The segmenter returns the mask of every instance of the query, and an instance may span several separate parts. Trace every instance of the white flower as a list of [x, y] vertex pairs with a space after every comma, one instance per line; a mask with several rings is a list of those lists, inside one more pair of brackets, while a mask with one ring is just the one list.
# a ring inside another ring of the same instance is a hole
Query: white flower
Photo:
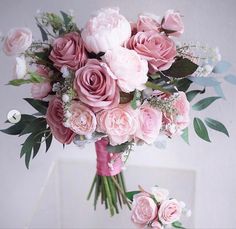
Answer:
[[22, 55], [23, 56], [16, 57], [16, 61], [14, 69], [14, 74], [17, 79], [23, 79], [27, 72], [27, 69], [25, 57]]
[[68, 66], [62, 66], [60, 70], [62, 74], [62, 75], [64, 78], [68, 78], [70, 75], [70, 73], [67, 67]]
[[157, 202], [159, 202], [159, 203], [167, 199], [169, 195], [169, 191], [167, 189], [156, 187], [152, 187], [151, 190], [151, 192], [154, 196]]
[[71, 100], [70, 99], [69, 95], [65, 94], [62, 95], [62, 101], [65, 103], [67, 103]]

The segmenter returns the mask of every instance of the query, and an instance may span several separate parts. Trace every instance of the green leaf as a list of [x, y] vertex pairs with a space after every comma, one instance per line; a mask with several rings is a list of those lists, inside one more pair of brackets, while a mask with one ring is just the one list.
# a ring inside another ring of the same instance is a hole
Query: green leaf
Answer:
[[48, 151], [51, 145], [52, 141], [52, 139], [53, 137], [51, 132], [47, 132], [49, 133], [45, 135], [46, 150], [46, 153]]
[[15, 79], [10, 81], [9, 80], [8, 85], [16, 86], [20, 86], [20, 85], [32, 83], [30, 79]]
[[35, 117], [31, 115], [23, 114], [21, 116], [21, 120], [17, 123], [13, 125], [6, 129], [0, 130], [1, 132], [11, 135], [19, 135], [29, 123], [35, 119]]
[[45, 81], [45, 78], [41, 76], [34, 72], [30, 72], [29, 75], [30, 75], [30, 79], [32, 83], [41, 83]]
[[182, 225], [182, 223], [178, 221], [176, 221], [172, 223], [172, 226], [175, 228], [181, 229], [185, 229]]
[[135, 195], [141, 192], [142, 191], [129, 191], [131, 192], [127, 192], [125, 193], [127, 198], [132, 201], [133, 201], [133, 199], [134, 195]]
[[220, 97], [208, 97], [206, 98], [205, 98], [199, 101], [192, 106], [193, 109], [198, 111], [202, 110], [206, 108], [216, 100], [222, 98]]
[[170, 94], [171, 94], [177, 91], [173, 84], [165, 82], [162, 84], [157, 84], [153, 82], [149, 81], [147, 81], [145, 85], [148, 87], [153, 89], [154, 90], [158, 90], [165, 93]]
[[43, 42], [44, 41], [48, 40], [48, 36], [46, 32], [40, 24], [37, 24], [37, 25], [40, 30], [42, 37]]
[[182, 134], [181, 135], [182, 139], [189, 145], [189, 136], [188, 127], [184, 129]]
[[135, 92], [133, 98], [130, 103], [131, 106], [134, 110], [137, 109], [137, 101], [139, 101], [141, 96], [141, 92], [137, 90], [135, 90]]
[[187, 78], [182, 79], [178, 80], [175, 84], [179, 91], [183, 91], [183, 92], [187, 91], [190, 86], [192, 83], [192, 81]]
[[232, 84], [236, 85], [236, 76], [231, 74], [229, 75], [227, 75], [224, 77], [225, 81], [226, 81]]
[[118, 145], [114, 146], [110, 145], [107, 145], [107, 151], [111, 153], [120, 153], [125, 152], [130, 145], [132, 143], [128, 142], [125, 142], [125, 143]]
[[71, 22], [72, 21], [72, 17], [66, 13], [62, 11], [60, 11], [61, 14], [63, 18], [66, 29], [67, 28]]
[[189, 76], [195, 72], [197, 70], [198, 66], [198, 65], [194, 63], [190, 60], [186, 58], [180, 58], [176, 60], [168, 70], [162, 72], [166, 75], [175, 78], [181, 78]]
[[207, 129], [202, 120], [196, 117], [195, 117], [193, 121], [194, 129], [197, 135], [204, 140], [208, 142], [211, 142], [209, 138], [208, 132]]
[[191, 102], [198, 94], [202, 94], [205, 93], [205, 89], [201, 90], [194, 90], [186, 92], [186, 95], [189, 102]]
[[205, 120], [204, 120], [207, 126], [210, 128], [223, 133], [227, 136], [229, 137], [229, 135], [228, 131], [224, 125], [220, 122], [216, 120], [209, 118], [205, 118]]
[[47, 111], [48, 103], [48, 102], [40, 100], [38, 100], [30, 98], [24, 98], [25, 102], [26, 101], [33, 107], [42, 114], [45, 115]]
[[229, 62], [225, 61], [221, 61], [217, 63], [212, 72], [217, 73], [223, 73], [225, 72], [230, 68], [231, 64]]
[[37, 118], [28, 123], [27, 125], [20, 134], [20, 136], [26, 134], [30, 133], [34, 133], [36, 132], [38, 133], [44, 130], [46, 130], [46, 126], [47, 124], [46, 119], [41, 117], [42, 118]]
[[221, 84], [220, 83], [220, 82], [215, 79], [217, 78], [209, 77], [189, 77], [187, 78], [196, 84], [201, 85], [199, 86], [209, 87], [213, 87]]

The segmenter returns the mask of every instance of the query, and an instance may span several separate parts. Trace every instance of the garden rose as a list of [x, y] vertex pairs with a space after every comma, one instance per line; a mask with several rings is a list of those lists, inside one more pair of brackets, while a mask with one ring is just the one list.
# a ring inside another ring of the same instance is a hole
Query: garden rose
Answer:
[[27, 67], [25, 58], [22, 54], [22, 56], [16, 57], [16, 62], [14, 68], [14, 74], [15, 78], [19, 79], [23, 79], [27, 73]]
[[142, 140], [148, 144], [150, 144], [154, 142], [159, 134], [162, 124], [162, 112], [154, 108], [147, 104], [143, 104], [139, 109], [138, 120], [138, 126], [137, 130], [135, 134], [135, 139], [138, 140]]
[[31, 90], [31, 94], [33, 98], [38, 99], [42, 99], [46, 97], [50, 93], [52, 88], [50, 82], [45, 82], [41, 83], [36, 83], [32, 84]]
[[176, 55], [176, 47], [174, 41], [167, 37], [167, 36], [160, 34], [158, 32], [151, 30], [153, 31], [139, 32], [133, 36], [126, 42], [126, 46], [127, 48], [135, 50], [140, 56], [148, 61], [149, 71], [151, 74], [156, 72], [157, 71], [163, 71], [169, 69], [172, 64]]
[[81, 103], [77, 101], [73, 101], [72, 104], [69, 109], [71, 114], [72, 114], [68, 120], [67, 121], [69, 125], [71, 130], [76, 133], [80, 135], [89, 135], [93, 133], [95, 131], [96, 127], [96, 118], [94, 113], [87, 107]]
[[139, 15], [139, 17], [137, 23], [137, 31], [139, 32], [143, 32], [147, 31], [154, 30], [158, 32], [161, 26], [160, 19], [161, 18], [157, 16], [152, 14], [142, 14], [144, 15]]
[[63, 124], [64, 113], [63, 109], [63, 105], [61, 100], [55, 96], [49, 103], [49, 104], [46, 115], [46, 119], [51, 131], [53, 135], [57, 140], [63, 144], [70, 144], [72, 141], [75, 135], [75, 133], [68, 128], [66, 128]]
[[111, 70], [117, 78], [118, 85], [123, 92], [130, 92], [135, 90], [136, 89], [141, 90], [145, 89], [145, 84], [148, 78], [147, 75], [148, 70], [148, 66], [146, 61], [141, 59], [140, 57], [135, 51], [126, 49], [127, 48], [119, 47], [114, 49], [107, 51], [103, 58], [103, 60], [107, 63]]
[[142, 193], [144, 192], [134, 195], [132, 206], [131, 219], [133, 223], [141, 227], [144, 227], [150, 222], [157, 217], [157, 206], [153, 199], [146, 193]]
[[87, 62], [85, 66], [76, 71], [75, 76], [74, 84], [74, 88], [77, 93], [80, 100], [84, 103], [90, 106], [94, 111], [98, 111], [102, 109], [109, 109], [115, 107], [119, 104], [119, 89], [116, 82], [115, 77], [107, 65], [95, 59], [92, 59]]
[[166, 130], [166, 134], [169, 136], [181, 134], [181, 131], [187, 127], [189, 123], [190, 119], [189, 115], [190, 109], [190, 104], [188, 101], [185, 93], [180, 91], [177, 96], [172, 105], [175, 110], [175, 113], [173, 114], [164, 113], [163, 116], [163, 123], [165, 126]]
[[129, 104], [124, 104], [126, 105], [120, 105], [117, 107], [110, 110], [104, 110], [98, 113], [97, 116], [97, 121], [98, 125], [97, 130], [98, 132], [102, 132], [108, 135], [110, 142], [111, 145], [118, 145], [123, 143], [132, 139], [137, 127], [137, 123], [135, 110], [132, 109]]
[[80, 36], [77, 32], [72, 32], [65, 35], [54, 40], [53, 44], [53, 48], [50, 54], [49, 58], [54, 62], [54, 66], [58, 68], [59, 70], [63, 66], [65, 66], [73, 70], [76, 70], [84, 65], [86, 60], [87, 60], [87, 57], [83, 42]]
[[122, 46], [125, 41], [131, 36], [131, 28], [129, 23], [123, 15], [119, 14], [119, 9], [106, 8], [108, 9], [102, 9], [95, 15], [90, 18], [82, 31], [81, 35], [85, 44], [86, 48], [89, 52], [99, 53], [100, 52], [105, 52], [109, 49], [112, 49], [118, 46]]
[[3, 48], [4, 53], [9, 56], [17, 55], [18, 54], [22, 53], [27, 50], [30, 46], [32, 42], [32, 32], [27, 28], [12, 28], [8, 33], [4, 41]]
[[182, 213], [182, 209], [179, 203], [176, 199], [169, 199], [171, 200], [166, 200], [161, 204], [159, 209], [158, 212], [158, 216], [160, 221], [164, 224], [170, 224], [180, 219], [181, 213]]
[[166, 33], [172, 36], [174, 36], [179, 37], [182, 33], [183, 35], [184, 30], [184, 26], [183, 22], [179, 13], [174, 11], [175, 10], [168, 10], [165, 15], [161, 26], [163, 30], [166, 30]]

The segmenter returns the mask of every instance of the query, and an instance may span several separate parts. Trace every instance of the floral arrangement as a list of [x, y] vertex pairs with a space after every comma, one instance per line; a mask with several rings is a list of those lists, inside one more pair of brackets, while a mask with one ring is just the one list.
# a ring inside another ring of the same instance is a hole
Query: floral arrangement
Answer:
[[[47, 152], [50, 147], [53, 138], [65, 145], [73, 143], [81, 147], [91, 142], [95, 143], [97, 158], [97, 171], [88, 198], [95, 192], [94, 205], [95, 209], [99, 196], [112, 215], [119, 212], [118, 205], [126, 204], [131, 210], [131, 200], [125, 186], [122, 168], [130, 153], [134, 144], [155, 144], [162, 135], [172, 139], [180, 135], [189, 144], [188, 127], [191, 119], [189, 114], [190, 110], [201, 111], [217, 100], [224, 97], [219, 76], [213, 78], [212, 74], [220, 74], [227, 70], [231, 64], [222, 60], [218, 48], [213, 49], [197, 43], [181, 43], [177, 40], [185, 30], [181, 15], [173, 10], [168, 10], [163, 17], [150, 14], [140, 14], [136, 22], [130, 22], [115, 9], [108, 8], [100, 10], [89, 18], [84, 28], [80, 30], [76, 24], [72, 15], [63, 12], [59, 15], [52, 13], [40, 13], [36, 18], [36, 23], [42, 35], [42, 40], [33, 39], [31, 31], [27, 28], [12, 28], [3, 39], [3, 50], [7, 56], [16, 56], [16, 63], [14, 69], [15, 79], [10, 81], [8, 85], [19, 86], [25, 84], [32, 84], [31, 90], [32, 98], [24, 99], [38, 111], [34, 115], [22, 114], [20, 121], [3, 130], [4, 133], [14, 135], [28, 135], [22, 146], [20, 156], [25, 158], [26, 167], [29, 168], [30, 160], [38, 154], [41, 144], [45, 142]], [[167, 199], [167, 195], [159, 195], [163, 191], [155, 187], [150, 195], [142, 189], [140, 193], [134, 196], [132, 207], [132, 221], [143, 227], [161, 228], [167, 224], [171, 224], [179, 228], [178, 220], [182, 211], [180, 204], [174, 199]], [[211, 118], [202, 119], [193, 117], [193, 126], [197, 136], [210, 143], [208, 128], [221, 132], [229, 136], [227, 129], [221, 122]], [[199, 95], [203, 95], [210, 86], [215, 90], [216, 95], [203, 98], [190, 107], [190, 102]], [[235, 83], [235, 77], [227, 74], [223, 79], [228, 82]]]

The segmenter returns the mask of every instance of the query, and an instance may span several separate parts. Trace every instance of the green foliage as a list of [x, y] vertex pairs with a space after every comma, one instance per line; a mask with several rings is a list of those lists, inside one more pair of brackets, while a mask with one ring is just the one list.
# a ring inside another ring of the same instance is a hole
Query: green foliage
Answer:
[[185, 229], [182, 225], [182, 223], [178, 221], [176, 221], [172, 223], [172, 227], [179, 229]]
[[205, 118], [205, 120], [204, 120], [207, 126], [212, 129], [223, 133], [227, 136], [229, 137], [229, 134], [225, 126], [220, 122], [216, 120], [209, 118]]
[[47, 111], [48, 103], [48, 102], [40, 100], [29, 98], [24, 98], [25, 102], [26, 101], [39, 112], [43, 115], [45, 115]]
[[48, 36], [47, 33], [43, 28], [41, 24], [37, 23], [37, 25], [41, 33], [42, 39], [43, 41], [47, 41], [48, 40]]
[[194, 90], [186, 92], [186, 95], [189, 102], [191, 102], [198, 94], [202, 94], [205, 93], [205, 89], [201, 90]]
[[134, 201], [133, 200], [134, 195], [135, 195], [141, 192], [142, 191], [129, 191], [131, 192], [126, 192], [126, 196], [130, 201]]
[[29, 72], [29, 79], [16, 79], [9, 81], [8, 85], [17, 86], [24, 85], [22, 84], [37, 83], [41, 83], [45, 81], [45, 78], [35, 73], [31, 72], [30, 74]]
[[197, 135], [202, 139], [208, 142], [211, 142], [209, 138], [208, 132], [206, 127], [202, 120], [196, 117], [195, 117], [193, 121], [194, 129]]
[[175, 81], [174, 85], [175, 83], [175, 85], [178, 89], [180, 91], [186, 92], [189, 88], [192, 83], [192, 82], [191, 80], [187, 78], [182, 78], [184, 79], [180, 79], [176, 81]]
[[188, 144], [189, 144], [189, 131], [187, 126], [183, 131], [183, 133], [181, 135], [182, 139]]
[[136, 89], [133, 97], [133, 98], [130, 103], [131, 106], [134, 110], [137, 109], [137, 101], [140, 101], [141, 96], [141, 92], [137, 90]]
[[192, 109], [195, 110], [199, 111], [204, 109], [206, 108], [216, 100], [222, 98], [220, 97], [209, 97], [205, 98], [199, 101], [192, 106]]
[[118, 145], [114, 146], [110, 145], [107, 145], [107, 151], [111, 153], [121, 153], [126, 151], [130, 149], [131, 147], [132, 149], [133, 143], [134, 142], [125, 142], [125, 143]]

